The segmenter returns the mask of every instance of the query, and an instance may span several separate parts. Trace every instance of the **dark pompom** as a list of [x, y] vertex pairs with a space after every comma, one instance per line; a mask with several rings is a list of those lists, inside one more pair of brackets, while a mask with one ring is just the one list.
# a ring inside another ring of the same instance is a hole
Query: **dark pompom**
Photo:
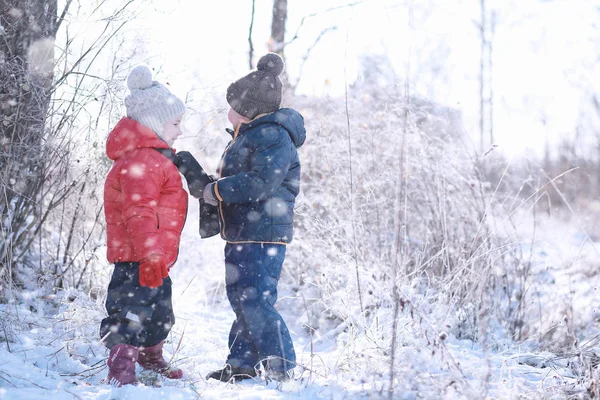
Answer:
[[262, 71], [268, 71], [274, 75], [279, 76], [283, 72], [284, 66], [284, 62], [282, 58], [278, 54], [274, 53], [268, 53], [262, 57], [258, 62], [257, 66], [257, 70]]

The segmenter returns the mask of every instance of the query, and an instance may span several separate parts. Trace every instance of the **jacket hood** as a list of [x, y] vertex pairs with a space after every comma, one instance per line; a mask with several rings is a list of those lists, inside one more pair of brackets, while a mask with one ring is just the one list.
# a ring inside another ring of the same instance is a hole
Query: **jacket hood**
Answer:
[[106, 153], [109, 159], [116, 160], [125, 154], [137, 149], [144, 148], [170, 148], [153, 130], [132, 119], [125, 117], [120, 120], [110, 133], [107, 139], [106, 146]]
[[249, 129], [265, 124], [270, 124], [274, 123], [282, 127], [287, 131], [296, 147], [298, 148], [302, 146], [306, 139], [306, 131], [304, 125], [304, 119], [302, 115], [296, 111], [290, 108], [282, 108], [274, 112], [266, 115], [265, 115], [254, 120], [247, 124], [243, 124], [240, 128], [240, 133]]

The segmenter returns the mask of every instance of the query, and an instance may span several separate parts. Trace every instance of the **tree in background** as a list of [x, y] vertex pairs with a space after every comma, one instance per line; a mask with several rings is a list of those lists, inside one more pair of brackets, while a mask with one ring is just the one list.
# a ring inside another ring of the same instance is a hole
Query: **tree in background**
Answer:
[[0, 138], [2, 147], [0, 151], [0, 230], [0, 276], [5, 276], [33, 240], [40, 215], [39, 196], [45, 181], [46, 162], [45, 157], [45, 126], [52, 88], [54, 64], [54, 42], [56, 33], [69, 6], [68, 2], [60, 19], [57, 14], [57, 0], [1, 0], [0, 5], [0, 107], [1, 111]]
[[271, 30], [271, 36], [269, 42], [269, 51], [277, 53], [283, 57], [285, 45], [285, 31], [287, 18], [288, 6], [287, 0], [274, 0], [272, 15]]
[[[125, 39], [123, 27], [134, 19], [135, 11], [146, 4], [135, 0], [124, 1], [102, 0], [90, 8], [72, 7], [72, 0], [67, 0], [59, 13], [57, 0], [0, 0], [0, 195], [0, 301], [8, 299], [14, 286], [22, 288], [25, 269], [36, 268], [36, 277], [53, 281], [55, 287], [61, 288], [68, 277], [71, 286], [81, 285], [94, 245], [89, 244], [93, 232], [103, 228], [97, 222], [103, 206], [97, 195], [97, 175], [102, 173], [103, 165], [98, 156], [100, 149], [95, 133], [101, 123], [110, 118], [120, 87], [113, 84], [119, 72], [128, 68], [131, 56], [127, 51], [117, 51]], [[88, 257], [75, 272], [75, 259]], [[87, 29], [81, 29], [77, 22], [83, 22]]]
[[486, 0], [480, 0], [481, 19], [478, 24], [481, 47], [479, 71], [479, 98], [480, 102], [479, 119], [480, 141], [480, 151], [483, 156], [486, 149], [486, 136], [489, 136], [489, 146], [494, 146], [493, 95], [493, 40], [495, 32], [495, 26], [496, 22], [495, 11], [488, 12]]

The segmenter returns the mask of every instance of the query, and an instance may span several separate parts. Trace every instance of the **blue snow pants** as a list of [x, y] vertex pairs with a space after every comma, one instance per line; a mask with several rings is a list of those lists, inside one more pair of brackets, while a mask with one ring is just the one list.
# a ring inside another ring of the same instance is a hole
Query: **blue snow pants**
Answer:
[[137, 347], [141, 346], [148, 347], [153, 346], [166, 339], [175, 321], [172, 305], [172, 282], [169, 276], [163, 279], [163, 284], [157, 288], [142, 287], [139, 283], [139, 262], [116, 262], [108, 289], [106, 303], [106, 308], [108, 316], [101, 321], [100, 336], [106, 347], [111, 348], [115, 345], [121, 343], [129, 344]]
[[286, 252], [286, 245], [281, 245], [254, 243], [233, 244], [227, 243], [225, 247], [226, 279], [226, 292], [236, 317], [229, 334], [229, 345], [230, 353], [226, 362], [233, 367], [258, 368], [261, 361], [265, 367], [275, 371], [287, 371], [295, 366], [295, 353], [292, 340], [286, 324], [274, 306], [277, 299], [277, 287]]

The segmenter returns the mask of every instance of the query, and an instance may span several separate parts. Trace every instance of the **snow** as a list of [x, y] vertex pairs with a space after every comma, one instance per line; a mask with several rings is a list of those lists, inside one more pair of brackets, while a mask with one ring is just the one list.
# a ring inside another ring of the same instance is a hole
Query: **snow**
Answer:
[[52, 38], [43, 38], [33, 42], [28, 48], [27, 61], [28, 69], [30, 73], [45, 76], [52, 74], [54, 67], [54, 52], [55, 40]]
[[[99, 342], [98, 331], [99, 323], [104, 314], [102, 298], [93, 300], [87, 294], [71, 290], [52, 297], [34, 291], [19, 304], [0, 304], [0, 400], [72, 399], [286, 399], [365, 399], [388, 398], [389, 378], [389, 346], [390, 337], [381, 330], [382, 338], [370, 337], [365, 332], [378, 332], [377, 328], [362, 330], [350, 322], [343, 322], [329, 330], [311, 330], [301, 299], [292, 293], [281, 292], [278, 306], [292, 333], [300, 366], [295, 369], [295, 380], [282, 383], [269, 382], [259, 379], [233, 384], [204, 380], [208, 372], [221, 366], [227, 354], [227, 336], [233, 317], [224, 291], [223, 243], [218, 237], [202, 240], [197, 236], [197, 209], [191, 208], [184, 231], [179, 261], [171, 273], [174, 284], [173, 301], [177, 320], [165, 347], [166, 356], [185, 371], [185, 378], [180, 381], [160, 379], [138, 369], [141, 385], [117, 388], [101, 383], [107, 372], [105, 362], [107, 351]], [[435, 317], [435, 310], [416, 319], [413, 315], [426, 309], [419, 304], [424, 289], [414, 285], [401, 290], [412, 299], [398, 319], [398, 345], [394, 385], [394, 399], [424, 399], [516, 398], [563, 398], [568, 393], [584, 393], [578, 383], [578, 375], [569, 356], [538, 350], [540, 344], [530, 341], [519, 342], [508, 339], [499, 327], [490, 325], [488, 339], [480, 343], [458, 338], [438, 323], [444, 319]], [[580, 268], [579, 260], [599, 260], [594, 244], [579, 230], [549, 219], [539, 231], [533, 258], [535, 262], [541, 299], [547, 311], [557, 307], [565, 295], [570, 295], [575, 305], [583, 304], [585, 309], [595, 301], [587, 295], [596, 289], [589, 279], [570, 278], [571, 286], [577, 285], [583, 292], [562, 293], [569, 285], [553, 288], [553, 283]], [[581, 351], [590, 351], [596, 342], [590, 336], [580, 344]], [[521, 223], [520, 232], [531, 235], [529, 223]], [[596, 315], [589, 314], [592, 323]], [[574, 266], [566, 271], [564, 265]]]
[[[385, 205], [384, 197], [395, 195], [371, 177], [393, 183], [399, 169], [391, 165], [382, 170], [357, 153], [354, 173], [363, 178], [365, 202], [354, 201], [356, 222], [345, 215], [352, 208], [347, 191], [335, 198], [324, 176], [335, 176], [338, 181], [346, 180], [346, 146], [328, 146], [342, 131], [345, 144], [345, 115], [335, 113], [334, 100], [320, 108], [316, 102], [306, 106], [307, 123], [313, 123], [311, 141], [304, 149], [303, 167], [310, 178], [299, 197], [297, 215], [313, 211], [324, 220], [302, 221], [309, 226], [295, 232], [282, 275], [278, 306], [291, 330], [298, 358], [295, 380], [279, 384], [259, 379], [233, 384], [205, 380], [206, 373], [222, 366], [227, 354], [227, 337], [233, 316], [224, 291], [223, 241], [216, 237], [201, 241], [198, 235], [197, 202], [191, 199], [178, 262], [171, 272], [176, 322], [164, 348], [168, 358], [184, 370], [185, 378], [180, 381], [165, 380], [138, 369], [141, 385], [118, 388], [105, 385], [107, 350], [99, 343], [98, 328], [104, 315], [103, 300], [111, 269], [104, 257], [105, 247], [96, 250], [98, 257], [90, 257], [94, 280], [100, 281], [100, 295], [72, 290], [49, 293], [41, 286], [21, 294], [17, 302], [0, 305], [0, 399], [225, 399], [413, 399], [546, 398], [587, 397], [590, 384], [597, 383], [600, 338], [597, 265], [600, 260], [599, 243], [585, 228], [595, 224], [591, 215], [571, 224], [555, 215], [531, 217], [516, 195], [509, 216], [493, 225], [510, 225], [505, 234], [522, 255], [512, 270], [499, 259], [493, 275], [507, 279], [497, 285], [506, 292], [481, 312], [497, 307], [508, 314], [506, 324], [479, 314], [481, 323], [472, 323], [478, 308], [472, 301], [459, 307], [432, 301], [436, 289], [452, 291], [463, 283], [458, 273], [446, 284], [430, 284], [425, 267], [423, 275], [403, 283], [398, 292], [400, 308], [394, 313], [387, 270], [376, 267], [381, 260], [374, 256], [356, 266], [346, 238], [352, 237], [353, 228], [376, 216], [364, 210], [375, 204]], [[504, 88], [508, 108], [497, 115], [502, 139], [533, 140], [541, 126], [531, 118], [537, 118], [536, 104], [558, 99], [571, 105], [552, 115], [567, 122], [552, 121], [551, 131], [568, 130], [576, 104], [572, 96], [547, 98], [547, 93], [570, 93], [562, 80], [553, 92], [547, 84], [559, 68], [527, 80], [526, 90], [513, 91], [524, 82], [504, 73], [512, 83]], [[415, 194], [443, 191], [442, 223], [458, 226], [456, 237], [471, 240], [460, 227], [464, 209], [471, 206], [451, 200], [463, 189], [453, 176], [466, 162], [449, 151], [435, 153], [436, 146], [409, 144], [408, 161]], [[396, 102], [381, 106], [373, 93], [365, 93], [351, 109], [353, 140], [376, 137], [353, 148], [375, 148], [374, 158], [398, 150], [392, 140], [379, 138], [397, 131]], [[205, 41], [193, 55], [213, 54], [220, 86], [246, 70], [246, 45], [234, 50], [218, 41]], [[189, 89], [189, 73], [208, 68], [205, 60], [191, 60], [189, 52], [181, 52], [164, 30], [155, 29], [167, 47], [152, 46], [167, 59], [165, 72], [190, 69], [172, 83], [180, 94]], [[452, 69], [437, 97], [458, 99], [476, 91]], [[516, 42], [507, 32], [497, 38], [495, 51], [514, 53], [514, 43], [524, 55], [531, 41]], [[31, 55], [35, 69], [43, 71], [52, 43], [40, 41]], [[212, 136], [221, 141], [220, 124], [210, 121], [215, 128], [190, 137], [183, 147], [188, 149], [194, 140]], [[496, 189], [465, 174], [463, 184], [488, 192]], [[496, 63], [499, 70], [511, 71], [518, 66], [513, 55]], [[383, 228], [375, 234], [383, 245], [394, 242], [393, 231]], [[412, 69], [422, 75], [419, 86], [440, 84], [420, 68]], [[468, 12], [452, 22], [473, 33]], [[421, 249], [430, 245], [412, 231], [409, 245]], [[449, 60], [479, 54], [464, 45]], [[172, 18], [184, 13], [198, 25], [199, 16], [180, 6]], [[360, 307], [354, 278], [359, 269], [363, 285]], [[564, 56], [560, 51], [564, 67], [589, 58]], [[395, 31], [405, 25], [390, 10], [389, 21]], [[526, 106], [522, 91], [536, 94], [534, 107]], [[531, 24], [523, 24], [514, 37], [526, 37]], [[526, 77], [541, 69], [528, 62]], [[391, 352], [392, 327], [396, 327], [396, 347]], [[346, 75], [332, 69], [339, 86]], [[428, 110], [422, 123], [436, 125]], [[134, 166], [128, 173], [142, 177], [144, 172]], [[171, 22], [159, 25], [180, 34]], [[176, 25], [182, 29], [193, 25], [186, 19]], [[213, 12], [201, 16], [222, 23]], [[60, 232], [55, 231], [50, 242], [58, 244]], [[526, 60], [542, 62], [547, 59], [531, 55]], [[527, 305], [512, 294], [526, 294]], [[213, 168], [218, 162], [218, 154], [209, 157]], [[430, 127], [430, 131], [447, 132], [445, 127]], [[465, 119], [473, 118], [472, 108], [467, 108]], [[323, 79], [314, 78], [310, 81], [321, 87]], [[326, 59], [346, 60], [331, 53]], [[506, 330], [512, 323], [516, 337]], [[227, 63], [242, 70], [233, 73]], [[430, 170], [419, 173], [424, 162]], [[215, 52], [208, 51], [206, 45], [216, 46]], [[287, 60], [294, 61], [293, 47]], [[221, 93], [215, 86], [208, 93]], [[437, 18], [448, 18], [442, 10]], [[476, 270], [467, 277], [478, 278]]]

